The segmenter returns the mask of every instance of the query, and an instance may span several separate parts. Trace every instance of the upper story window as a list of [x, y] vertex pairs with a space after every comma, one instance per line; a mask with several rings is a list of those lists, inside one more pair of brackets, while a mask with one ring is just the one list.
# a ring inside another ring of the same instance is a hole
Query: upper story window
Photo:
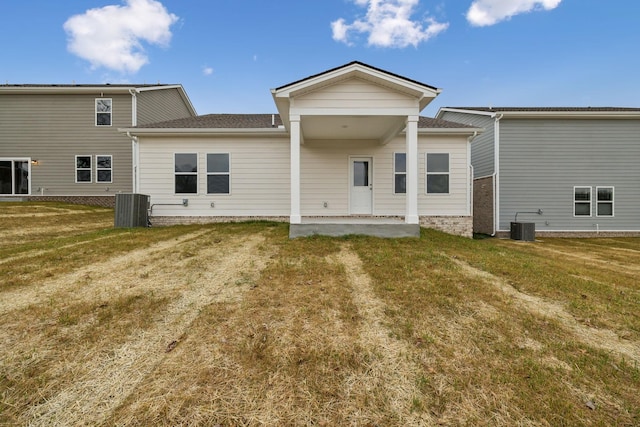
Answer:
[[112, 126], [112, 98], [97, 98], [95, 101], [95, 115], [96, 113], [95, 122], [96, 126]]
[[394, 153], [394, 194], [402, 194], [406, 193], [406, 153]]
[[596, 200], [596, 216], [614, 216], [614, 187], [597, 187], [596, 190], [597, 199]]
[[198, 157], [196, 153], [176, 153], [174, 157], [175, 185], [175, 194], [197, 194], [198, 191], [197, 186], [198, 171], [197, 158]]
[[449, 194], [449, 175], [450, 171], [449, 162], [449, 153], [426, 153], [426, 192], [429, 194]]
[[230, 194], [230, 157], [229, 153], [214, 153], [212, 154], [207, 154], [207, 194]]

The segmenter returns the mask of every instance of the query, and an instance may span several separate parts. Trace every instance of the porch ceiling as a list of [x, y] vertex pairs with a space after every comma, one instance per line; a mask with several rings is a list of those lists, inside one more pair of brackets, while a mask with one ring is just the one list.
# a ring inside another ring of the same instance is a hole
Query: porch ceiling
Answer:
[[391, 136], [394, 136], [404, 128], [406, 117], [392, 116], [303, 116], [301, 119], [301, 127], [304, 140], [344, 140], [348, 139], [363, 140], [377, 140], [383, 143]]

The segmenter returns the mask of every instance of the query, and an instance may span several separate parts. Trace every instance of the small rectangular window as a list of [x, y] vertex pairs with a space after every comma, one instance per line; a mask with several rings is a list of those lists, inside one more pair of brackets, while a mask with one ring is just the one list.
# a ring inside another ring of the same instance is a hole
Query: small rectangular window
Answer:
[[96, 126], [112, 126], [112, 98], [97, 98], [95, 101], [95, 112], [96, 116], [95, 121]]
[[591, 192], [592, 191], [591, 187], [574, 187], [574, 216], [584, 216], [591, 217], [591, 199], [592, 201]]
[[449, 194], [449, 174], [450, 170], [449, 161], [449, 153], [426, 153], [426, 192], [429, 194]]
[[406, 193], [406, 153], [394, 153], [394, 194], [402, 194]]
[[596, 202], [596, 216], [614, 216], [614, 187], [596, 187], [596, 193], [597, 197]]
[[80, 155], [75, 156], [76, 183], [92, 183], [92, 156]]
[[112, 183], [112, 155], [96, 155], [96, 182], [101, 183]]
[[212, 154], [207, 154], [207, 194], [230, 194], [230, 157], [229, 153], [214, 153]]
[[198, 173], [197, 157], [198, 157], [196, 153], [176, 153], [174, 158], [175, 188], [175, 194], [197, 194], [197, 171]]

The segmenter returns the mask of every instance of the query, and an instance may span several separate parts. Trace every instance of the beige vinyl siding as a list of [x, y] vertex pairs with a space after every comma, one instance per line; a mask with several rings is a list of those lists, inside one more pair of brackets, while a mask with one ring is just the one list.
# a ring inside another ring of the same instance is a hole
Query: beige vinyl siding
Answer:
[[[172, 216], [288, 216], [290, 211], [290, 157], [289, 140], [284, 138], [264, 138], [258, 137], [249, 139], [200, 137], [176, 138], [164, 138], [140, 136], [140, 192], [151, 196], [151, 204], [162, 204], [181, 203], [182, 199], [188, 199], [189, 206], [158, 206], [153, 208], [153, 215]], [[174, 153], [198, 153], [198, 194], [174, 194]], [[230, 153], [230, 194], [207, 194], [206, 153]]]
[[164, 89], [145, 90], [137, 94], [137, 99], [138, 125], [142, 125], [181, 118], [191, 117], [192, 115], [184, 100], [176, 88]]
[[[38, 160], [39, 164], [31, 167], [31, 194], [58, 195], [108, 195], [120, 191], [129, 193], [132, 189], [132, 173], [131, 140], [117, 131], [118, 127], [131, 127], [131, 96], [127, 94], [117, 95], [103, 94], [98, 91], [94, 94], [0, 94], [0, 157], [5, 158], [25, 157]], [[95, 155], [113, 155], [113, 182], [96, 184], [95, 179]], [[113, 102], [112, 126], [95, 126], [95, 98], [111, 98]], [[92, 155], [92, 183], [75, 183], [75, 155]]]
[[[303, 216], [342, 216], [349, 215], [349, 206], [350, 184], [349, 179], [350, 157], [373, 157], [373, 215], [381, 215], [404, 216], [406, 207], [405, 194], [395, 194], [393, 188], [393, 153], [406, 151], [406, 140], [403, 136], [396, 138], [384, 146], [375, 141], [315, 141], [301, 146], [301, 212]], [[418, 149], [418, 185], [419, 215], [468, 215], [467, 194], [469, 175], [467, 164], [467, 145], [466, 137], [440, 136], [419, 136]], [[425, 152], [441, 152], [450, 154], [450, 193], [446, 195], [425, 195]], [[327, 208], [323, 207], [324, 201], [328, 204]]]
[[307, 94], [296, 96], [292, 105], [292, 109], [373, 109], [378, 109], [416, 108], [418, 104], [417, 98], [399, 93], [384, 87], [357, 78], [354, 78], [316, 90]]

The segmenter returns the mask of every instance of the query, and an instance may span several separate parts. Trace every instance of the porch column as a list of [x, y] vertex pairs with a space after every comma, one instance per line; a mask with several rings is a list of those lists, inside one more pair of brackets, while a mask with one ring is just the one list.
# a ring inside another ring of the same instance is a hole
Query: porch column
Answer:
[[301, 140], [300, 117], [299, 115], [292, 115], [290, 118], [290, 141], [291, 145], [290, 149], [291, 157], [290, 163], [291, 173], [290, 186], [291, 184], [291, 200], [290, 223], [293, 224], [301, 224], [300, 193], [300, 150]]
[[406, 207], [405, 222], [408, 224], [419, 224], [418, 207], [418, 120], [418, 116], [407, 116], [406, 133]]

